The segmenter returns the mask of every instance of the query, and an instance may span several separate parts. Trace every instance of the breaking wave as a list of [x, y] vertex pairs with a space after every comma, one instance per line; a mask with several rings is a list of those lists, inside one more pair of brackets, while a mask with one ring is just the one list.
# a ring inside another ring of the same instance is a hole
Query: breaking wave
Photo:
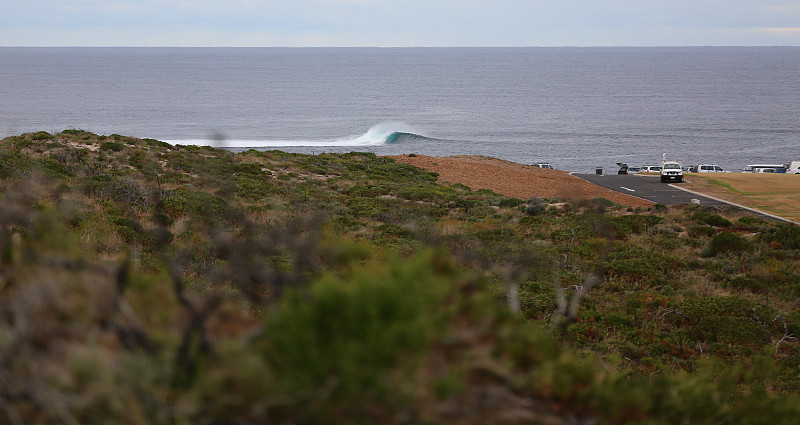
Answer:
[[394, 122], [388, 122], [373, 126], [364, 134], [327, 139], [307, 140], [275, 139], [269, 140], [250, 140], [228, 139], [217, 137], [206, 139], [165, 140], [163, 141], [175, 145], [197, 145], [214, 146], [230, 148], [269, 148], [292, 147], [351, 147], [376, 146], [405, 143], [411, 141], [433, 141], [438, 140], [420, 134], [406, 124]]

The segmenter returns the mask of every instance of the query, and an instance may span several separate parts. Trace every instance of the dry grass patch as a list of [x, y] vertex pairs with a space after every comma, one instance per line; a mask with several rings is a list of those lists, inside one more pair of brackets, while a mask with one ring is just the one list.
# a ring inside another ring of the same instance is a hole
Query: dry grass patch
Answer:
[[763, 211], [789, 219], [800, 222], [800, 175], [784, 174], [721, 173], [710, 175], [693, 174], [688, 176], [686, 182], [683, 187], [728, 201]]

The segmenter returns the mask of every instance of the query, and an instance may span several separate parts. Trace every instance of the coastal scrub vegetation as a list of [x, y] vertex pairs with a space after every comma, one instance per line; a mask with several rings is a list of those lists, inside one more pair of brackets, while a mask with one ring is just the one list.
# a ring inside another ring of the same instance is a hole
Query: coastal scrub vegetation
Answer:
[[171, 145], [155, 140], [68, 130], [56, 134], [28, 133], [0, 140], [0, 423], [170, 424], [181, 423], [405, 423], [516, 424], [796, 423], [800, 409], [800, 227], [754, 218], [736, 209], [681, 205], [633, 211], [602, 199], [512, 199], [490, 191], [438, 183], [434, 173], [365, 152], [310, 155], [251, 150], [238, 153], [208, 147]]

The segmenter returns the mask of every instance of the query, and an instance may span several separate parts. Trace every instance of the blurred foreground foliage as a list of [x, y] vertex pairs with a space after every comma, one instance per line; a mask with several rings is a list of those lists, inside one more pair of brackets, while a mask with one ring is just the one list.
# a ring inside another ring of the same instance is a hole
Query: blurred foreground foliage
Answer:
[[761, 220], [732, 210], [683, 205], [638, 212], [600, 199], [511, 199], [486, 190], [437, 183], [435, 174], [368, 153], [304, 155], [276, 151], [235, 153], [199, 146], [173, 146], [154, 140], [69, 130], [56, 134], [30, 133], [4, 139], [0, 144], [0, 423], [238, 424], [263, 423], [657, 424], [795, 424], [800, 413], [800, 308], [800, 234], [797, 227]]

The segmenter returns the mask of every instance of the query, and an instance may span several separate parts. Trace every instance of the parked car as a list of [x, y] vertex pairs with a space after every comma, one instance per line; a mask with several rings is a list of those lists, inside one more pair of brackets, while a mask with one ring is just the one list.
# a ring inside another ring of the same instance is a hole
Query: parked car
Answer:
[[746, 166], [742, 172], [749, 173], [786, 173], [787, 169], [786, 165], [782, 164], [752, 164]]
[[641, 169], [639, 168], [641, 167], [628, 167], [628, 173], [631, 174], [639, 173]]
[[554, 169], [554, 167], [549, 163], [535, 163], [531, 165], [534, 167], [550, 169]]
[[656, 166], [646, 165], [641, 167], [639, 172], [642, 173], [655, 173], [660, 174], [662, 167], [660, 166]]
[[800, 161], [792, 161], [787, 164], [786, 165], [787, 171], [785, 172], [795, 174], [800, 174]]
[[719, 165], [711, 164], [700, 164], [694, 167], [698, 167], [692, 172], [703, 173], [711, 173], [724, 172], [724, 170]]
[[619, 163], [618, 161], [617, 165], [620, 167], [617, 174], [620, 175], [627, 175], [629, 171], [629, 167], [628, 166], [626, 163]]

